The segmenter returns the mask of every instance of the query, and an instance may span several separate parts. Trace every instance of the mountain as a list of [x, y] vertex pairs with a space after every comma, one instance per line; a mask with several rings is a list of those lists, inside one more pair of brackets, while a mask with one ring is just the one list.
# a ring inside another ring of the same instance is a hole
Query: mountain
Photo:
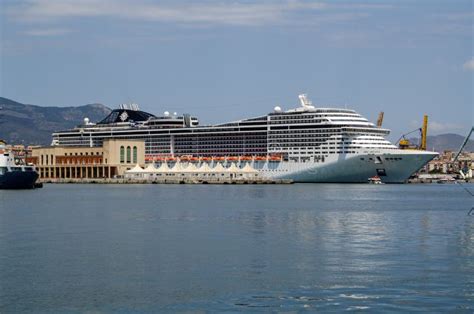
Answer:
[[112, 111], [111, 109], [101, 104], [91, 104], [75, 107], [44, 107], [19, 103], [6, 98], [0, 97], [0, 138], [5, 140], [11, 144], [40, 145], [49, 145], [52, 139], [51, 134], [52, 132], [71, 128], [82, 123], [84, 118], [87, 117], [92, 121], [99, 121]]
[[[457, 151], [462, 144], [467, 134], [463, 136], [456, 134], [442, 134], [434, 136], [427, 136], [427, 149], [432, 151], [433, 150], [438, 152], [442, 152], [446, 150]], [[464, 151], [469, 151], [474, 152], [474, 140], [469, 140], [464, 149]], [[410, 142], [419, 144], [419, 138], [411, 138]]]

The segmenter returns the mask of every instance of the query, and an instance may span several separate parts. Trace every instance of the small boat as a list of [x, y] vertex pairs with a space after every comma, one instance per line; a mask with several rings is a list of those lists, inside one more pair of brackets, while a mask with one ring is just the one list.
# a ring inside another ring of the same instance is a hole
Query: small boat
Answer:
[[384, 184], [379, 176], [375, 176], [368, 178], [368, 183], [371, 184]]
[[16, 163], [12, 152], [6, 152], [5, 143], [0, 140], [0, 189], [31, 189], [36, 187], [35, 183], [39, 176], [34, 166], [30, 165]]

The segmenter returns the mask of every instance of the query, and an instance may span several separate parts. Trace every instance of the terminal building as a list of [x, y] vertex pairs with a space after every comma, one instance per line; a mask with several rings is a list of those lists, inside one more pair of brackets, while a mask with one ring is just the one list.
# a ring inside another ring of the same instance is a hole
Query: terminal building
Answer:
[[62, 146], [36, 147], [32, 149], [31, 156], [27, 158], [27, 162], [32, 163], [36, 166], [40, 179], [97, 179], [112, 178], [123, 175], [126, 171], [131, 169], [137, 165], [145, 165], [145, 145], [143, 140], [108, 139], [103, 142], [102, 146], [87, 147], [85, 146]]

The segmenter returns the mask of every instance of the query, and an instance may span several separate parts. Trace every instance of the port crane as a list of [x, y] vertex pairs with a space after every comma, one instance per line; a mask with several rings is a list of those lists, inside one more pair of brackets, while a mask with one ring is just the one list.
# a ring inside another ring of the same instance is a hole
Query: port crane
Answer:
[[[398, 141], [398, 144], [400, 149], [407, 149], [426, 150], [427, 148], [427, 136], [428, 120], [428, 116], [424, 115], [422, 127], [405, 134], [404, 133]], [[417, 145], [412, 143], [408, 140], [407, 136], [416, 132], [418, 132], [420, 136], [420, 143]], [[382, 113], [382, 117], [383, 119], [383, 115]]]
[[383, 111], [379, 113], [376, 125], [377, 125], [378, 128], [381, 128], [382, 126], [384, 116], [384, 112]]
[[[467, 144], [474, 130], [474, 125], [464, 140], [461, 146], [455, 156], [453, 160], [453, 163], [456, 162], [462, 152], [464, 148]], [[463, 178], [463, 179], [467, 179], [472, 178], [472, 170], [468, 168], [469, 169], [460, 169], [460, 173]]]

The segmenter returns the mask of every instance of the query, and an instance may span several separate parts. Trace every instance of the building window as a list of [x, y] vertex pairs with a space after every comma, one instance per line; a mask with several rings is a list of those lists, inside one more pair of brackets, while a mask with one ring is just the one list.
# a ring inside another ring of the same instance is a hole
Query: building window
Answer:
[[131, 163], [131, 147], [129, 146], [127, 146], [126, 157], [126, 161], [127, 163]]
[[48, 155], [46, 155], [46, 166], [49, 162], [48, 159]]
[[125, 161], [125, 151], [124, 146], [121, 146], [120, 149], [120, 163], [124, 163]]
[[44, 162], [44, 157], [45, 156], [41, 155], [41, 163], [43, 166]]
[[135, 145], [133, 148], [133, 163], [135, 163], [136, 165], [137, 161], [137, 148]]

